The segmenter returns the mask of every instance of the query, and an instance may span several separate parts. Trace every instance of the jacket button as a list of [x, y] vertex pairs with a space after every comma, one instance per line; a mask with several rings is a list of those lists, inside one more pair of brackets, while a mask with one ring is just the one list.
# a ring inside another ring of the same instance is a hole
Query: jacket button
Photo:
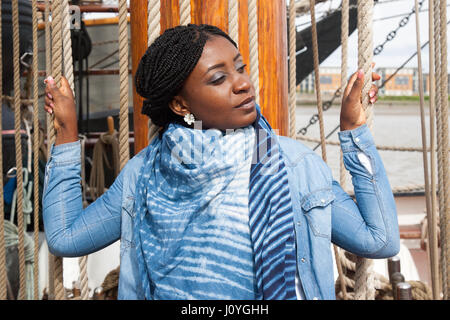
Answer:
[[358, 142], [361, 140], [357, 137], [356, 139], [355, 137], [355, 141]]
[[314, 297], [313, 300], [318, 300], [318, 298], [316, 297]]
[[325, 199], [321, 199], [321, 203], [325, 203]]
[[298, 224], [296, 225], [301, 226], [301, 222], [300, 221], [296, 223]]
[[305, 257], [304, 259], [303, 257], [301, 260], [302, 263], [305, 263], [306, 261]]

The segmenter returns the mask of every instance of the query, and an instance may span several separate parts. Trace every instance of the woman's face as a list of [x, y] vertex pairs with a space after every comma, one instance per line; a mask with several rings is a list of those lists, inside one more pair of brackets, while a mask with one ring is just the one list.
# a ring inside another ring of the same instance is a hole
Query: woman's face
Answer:
[[179, 94], [174, 99], [170, 105], [172, 110], [182, 116], [188, 113], [192, 113], [196, 120], [202, 120], [202, 129], [214, 128], [222, 130], [246, 127], [255, 121], [257, 113], [255, 106], [255, 90], [247, 72], [242, 57], [236, 47], [224, 37], [218, 36], [213, 36], [206, 43], [201, 56], [196, 66], [186, 80]]

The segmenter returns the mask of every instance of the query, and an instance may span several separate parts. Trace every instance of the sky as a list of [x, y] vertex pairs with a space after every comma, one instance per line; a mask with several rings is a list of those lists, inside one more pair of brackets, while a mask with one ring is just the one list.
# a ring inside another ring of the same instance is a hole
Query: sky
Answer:
[[[415, 14], [412, 14], [407, 25], [399, 29], [395, 38], [385, 44], [382, 53], [374, 57], [375, 67], [397, 67], [404, 63], [417, 50]], [[385, 41], [387, 35], [393, 30], [397, 28], [402, 18], [412, 12], [414, 8], [415, 0], [381, 0], [374, 6], [373, 23], [373, 40], [374, 48]], [[348, 64], [349, 68], [348, 72], [352, 73], [357, 70], [357, 29], [349, 38], [349, 44], [348, 51], [349, 57]], [[424, 0], [419, 17], [421, 43], [428, 41], [428, 0]], [[339, 7], [342, 0], [330, 0], [316, 5], [316, 21], [328, 11]], [[335, 66], [339, 67], [341, 64], [341, 51], [339, 47], [338, 49], [320, 65], [325, 66]], [[311, 21], [309, 13], [297, 18], [296, 24], [300, 30], [309, 26]], [[428, 58], [429, 54], [429, 49], [427, 45], [422, 51], [422, 64], [424, 72], [428, 72], [429, 62]], [[405, 66], [410, 67], [417, 67], [417, 57], [415, 57]], [[447, 20], [450, 20], [450, 0], [436, 0], [437, 1], [447, 1]], [[447, 41], [450, 42], [450, 31], [447, 34]], [[448, 64], [450, 59], [448, 54], [447, 59]], [[286, 0], [288, 5], [290, 0]]]
[[[415, 4], [415, 0], [378, 0], [379, 3], [374, 6], [373, 21], [373, 40], [374, 48], [385, 41], [387, 35], [398, 27], [402, 18], [412, 12]], [[404, 63], [409, 57], [417, 51], [415, 14], [413, 14], [406, 25], [399, 29], [395, 38], [385, 44], [382, 53], [374, 57], [375, 67], [397, 67]], [[428, 27], [428, 0], [425, 0], [420, 10], [419, 20], [420, 32], [420, 39], [422, 44], [429, 40]], [[357, 31], [356, 29], [349, 39], [348, 57], [349, 72], [357, 71], [357, 44], [358, 40]], [[326, 11], [340, 6], [342, 0], [332, 0], [316, 5], [316, 20], [318, 20]], [[341, 50], [339, 48], [320, 65], [325, 66], [341, 66]], [[422, 65], [424, 72], [428, 72], [429, 66], [429, 48], [427, 45], [422, 51]], [[308, 26], [311, 20], [309, 14], [307, 14], [297, 19], [298, 28], [302, 29]], [[405, 66], [410, 67], [417, 67], [418, 63], [416, 56]], [[450, 18], [450, 0], [440, 0], [447, 2], [447, 22]], [[447, 31], [447, 42], [450, 41], [450, 35]], [[447, 57], [447, 63], [450, 63], [449, 54]]]

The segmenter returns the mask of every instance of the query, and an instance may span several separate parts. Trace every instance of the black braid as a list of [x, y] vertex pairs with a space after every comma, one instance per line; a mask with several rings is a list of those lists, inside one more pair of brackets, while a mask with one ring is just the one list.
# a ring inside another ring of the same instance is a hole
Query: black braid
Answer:
[[169, 108], [169, 104], [175, 95], [179, 93], [184, 82], [198, 62], [203, 51], [204, 46], [207, 40], [212, 36], [221, 36], [227, 39], [237, 48], [236, 44], [225, 32], [214, 26], [204, 24], [200, 25], [190, 24], [186, 26], [178, 26], [167, 30], [152, 43], [141, 59], [135, 75], [135, 84], [137, 93], [145, 99], [142, 109], [142, 113], [150, 117], [153, 123], [159, 126], [165, 127], [172, 122], [176, 122], [186, 125], [181, 117], [177, 115]]

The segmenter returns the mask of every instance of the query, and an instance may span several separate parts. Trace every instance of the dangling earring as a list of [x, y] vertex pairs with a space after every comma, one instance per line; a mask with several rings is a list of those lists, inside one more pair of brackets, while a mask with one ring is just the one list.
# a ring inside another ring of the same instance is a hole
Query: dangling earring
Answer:
[[184, 120], [188, 125], [192, 125], [195, 121], [194, 115], [190, 113], [188, 113], [184, 116]]

